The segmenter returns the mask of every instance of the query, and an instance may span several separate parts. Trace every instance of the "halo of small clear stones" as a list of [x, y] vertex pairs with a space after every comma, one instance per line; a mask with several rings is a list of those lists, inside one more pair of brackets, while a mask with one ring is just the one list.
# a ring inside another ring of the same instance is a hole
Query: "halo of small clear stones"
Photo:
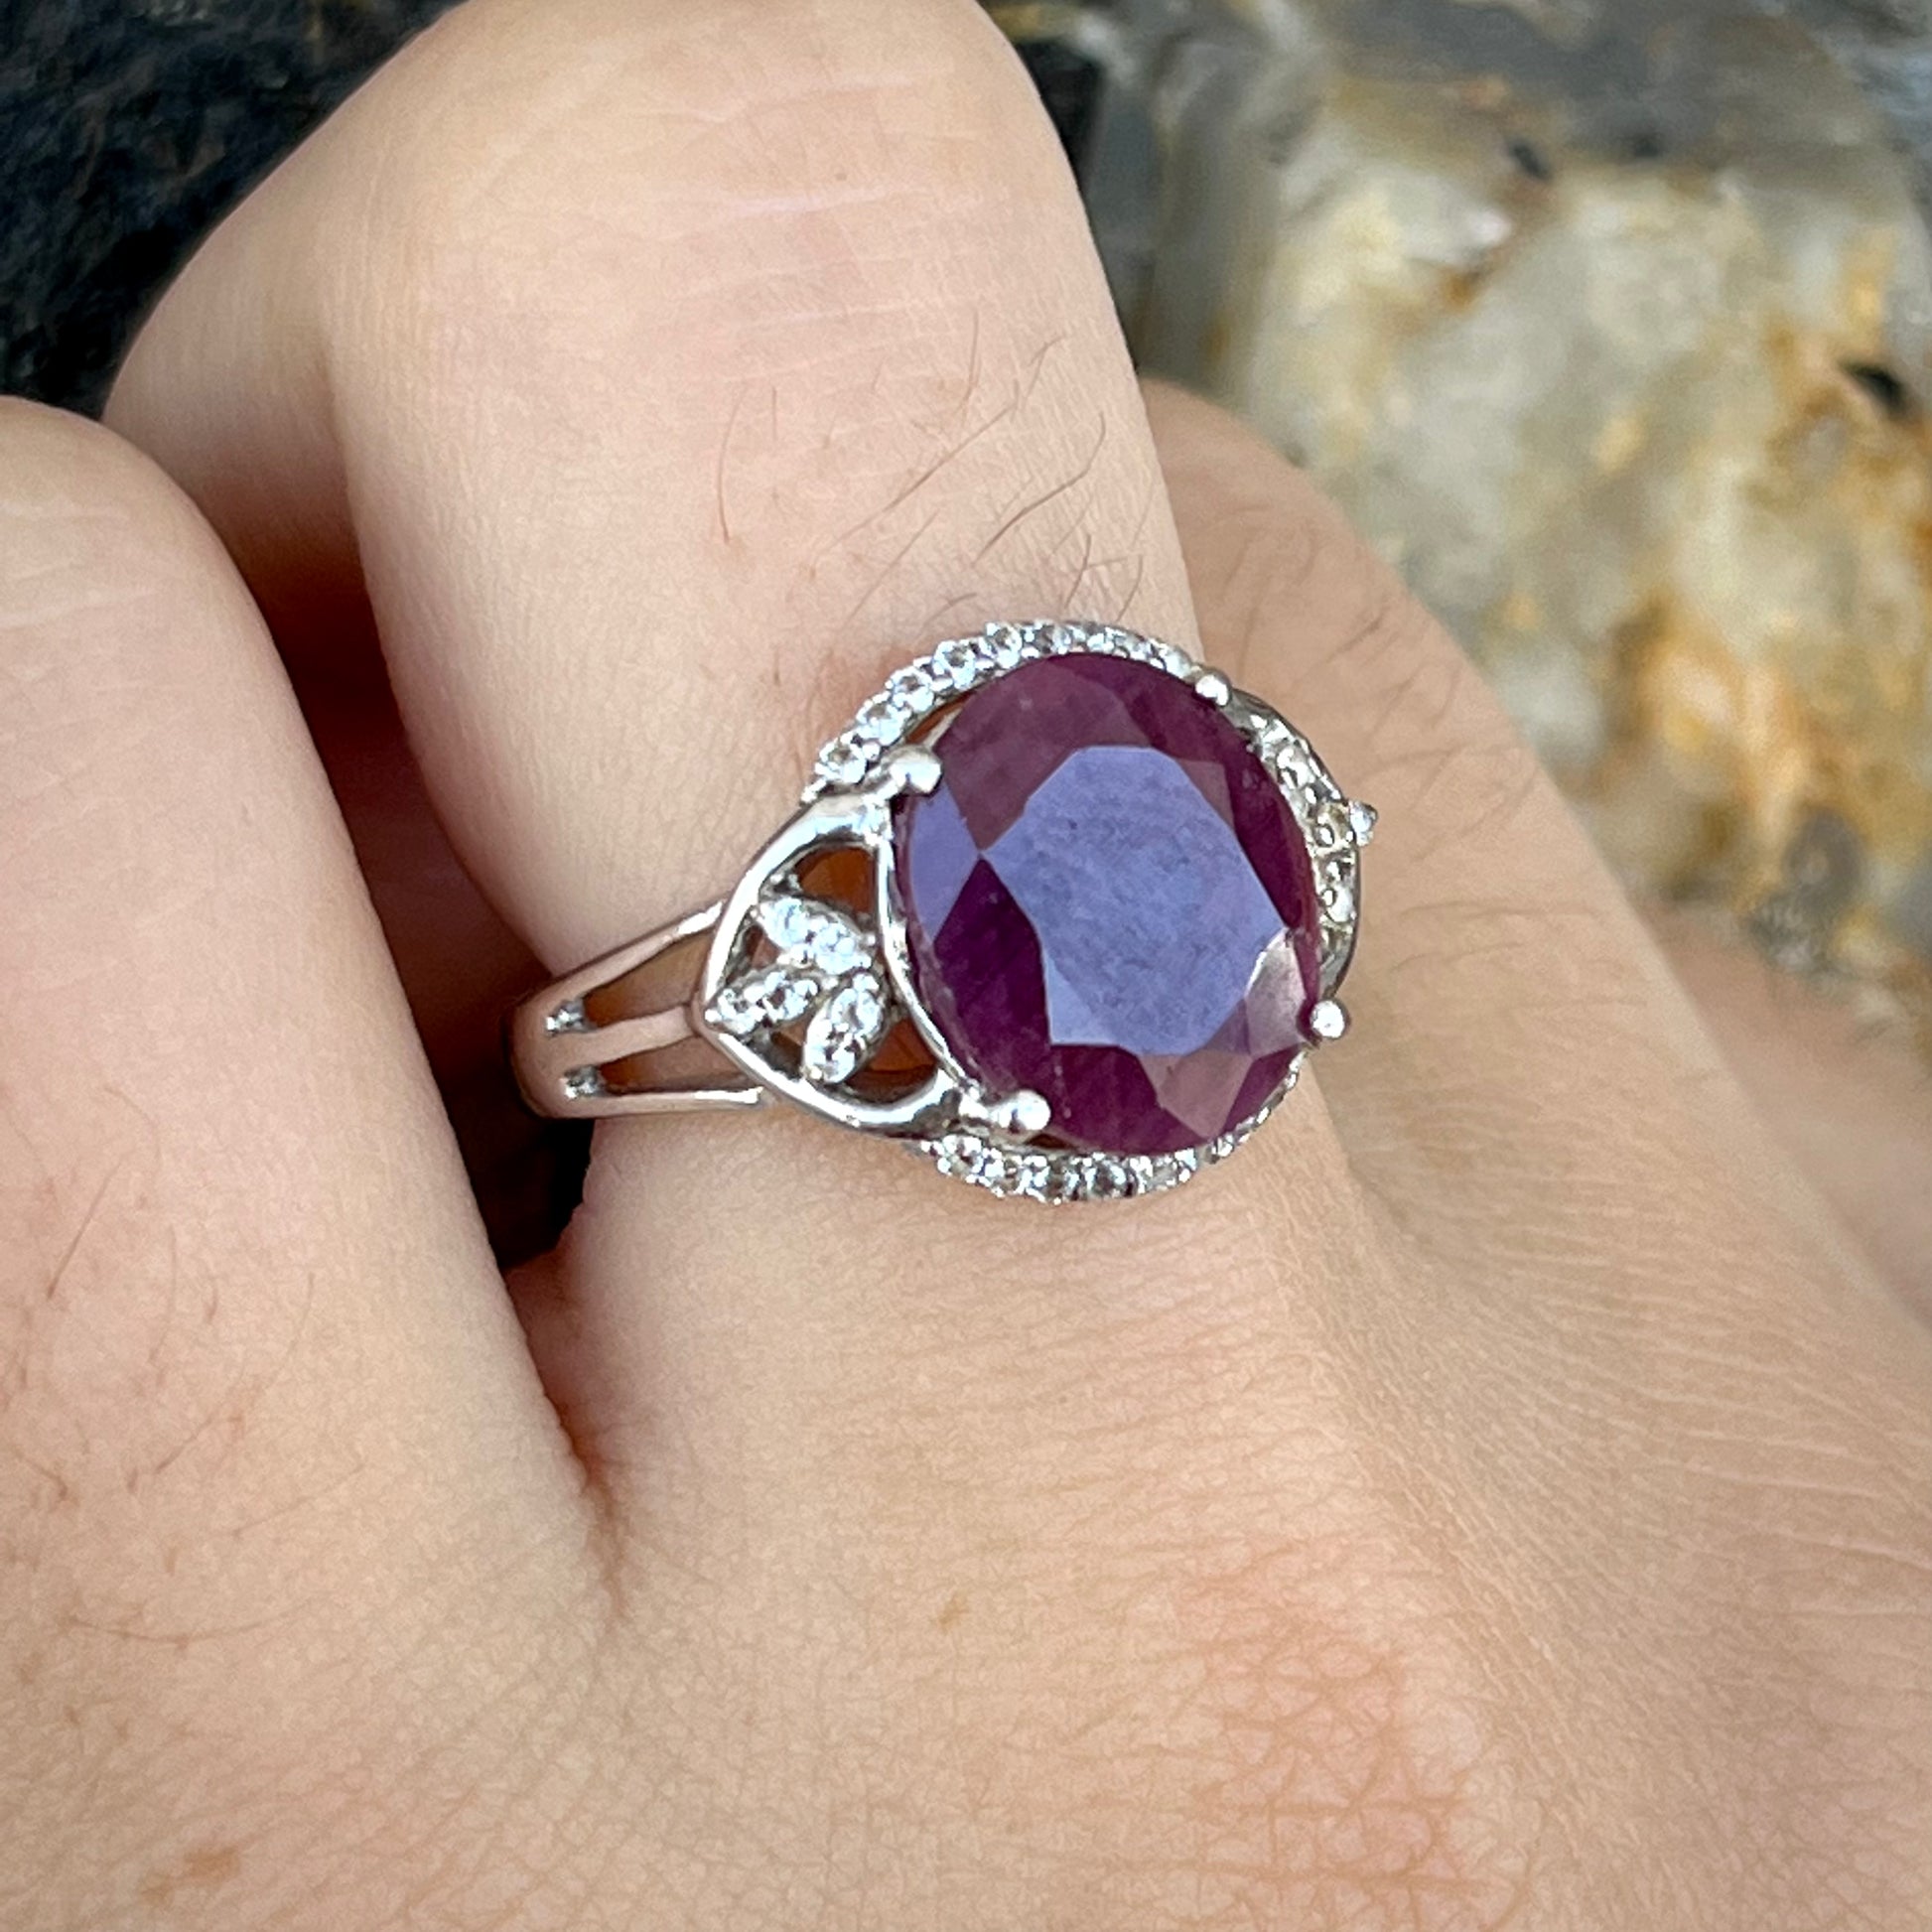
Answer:
[[1193, 660], [1173, 646], [1113, 625], [1036, 621], [991, 623], [978, 635], [945, 640], [923, 656], [900, 668], [860, 708], [851, 725], [821, 748], [803, 797], [807, 803], [831, 789], [860, 785], [876, 769], [886, 753], [907, 740], [937, 706], [950, 703], [1033, 658], [1083, 651], [1124, 656], [1154, 664], [1179, 677], [1196, 667]]
[[[822, 749], [803, 801], [865, 781], [890, 751], [913, 738], [929, 715], [1034, 658], [1087, 651], [1129, 657], [1184, 678], [1199, 668], [1195, 659], [1170, 644], [1112, 624], [1037, 621], [991, 623], [976, 635], [950, 639], [899, 669], [860, 709], [852, 724]], [[1300, 1057], [1279, 1090], [1252, 1118], [1209, 1144], [1168, 1157], [1126, 1156], [1017, 1145], [976, 1126], [959, 1125], [940, 1137], [912, 1143], [945, 1173], [1003, 1197], [1031, 1198], [1052, 1204], [1158, 1193], [1181, 1185], [1240, 1147], [1297, 1083]], [[1357, 917], [1359, 847], [1375, 824], [1373, 811], [1350, 801], [1305, 738], [1277, 715], [1236, 702], [1226, 712], [1283, 791], [1308, 845], [1317, 895], [1324, 978], [1351, 951]]]
[[1225, 1159], [1261, 1126], [1296, 1080], [1293, 1073], [1279, 1093], [1240, 1127], [1206, 1145], [1172, 1155], [1123, 1157], [1109, 1154], [1011, 1146], [978, 1127], [960, 1126], [942, 1136], [914, 1144], [943, 1173], [1005, 1198], [1028, 1198], [1055, 1206], [1079, 1201], [1117, 1199], [1164, 1192], [1185, 1183], [1206, 1168]]

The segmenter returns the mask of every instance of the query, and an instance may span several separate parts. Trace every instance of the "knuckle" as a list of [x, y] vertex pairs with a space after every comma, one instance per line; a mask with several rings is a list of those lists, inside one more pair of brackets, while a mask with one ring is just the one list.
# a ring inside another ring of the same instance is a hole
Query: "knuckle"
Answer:
[[29, 740], [50, 755], [71, 725], [102, 714], [112, 699], [126, 712], [130, 686], [149, 685], [171, 662], [165, 639], [189, 631], [217, 610], [231, 610], [237, 594], [227, 562], [192, 505], [153, 463], [113, 433], [80, 419], [24, 402], [0, 401], [0, 747], [24, 755], [0, 760], [0, 808], [17, 787], [31, 796], [44, 787], [43, 759], [24, 757]]
[[[694, 10], [662, 5], [619, 11], [588, 0], [545, 11], [472, 5], [449, 15], [395, 62], [324, 137], [323, 148], [349, 175], [356, 219], [376, 209], [377, 233], [408, 272], [436, 274], [487, 242], [497, 265], [542, 267], [545, 289], [566, 296], [554, 272], [563, 251], [593, 276], [602, 260], [639, 261], [654, 235], [700, 261], [744, 254], [746, 233], [823, 220], [828, 241], [854, 206], [881, 191], [914, 209], [936, 190], [967, 193], [1012, 170], [1017, 108], [1058, 166], [1041, 114], [1003, 38], [971, 8], [945, 0], [917, 0], [885, 22], [817, 0]], [[930, 211], [908, 225], [930, 235], [940, 224]], [[827, 248], [834, 265], [854, 251]]]
[[[1065, 1395], [1083, 1359], [1046, 1317], [1016, 1309], [1005, 1332], [1025, 1335], [1026, 1366], [981, 1379], [984, 1436], [931, 1449], [908, 1474], [907, 1430], [851, 1419], [854, 1447], [835, 1468], [842, 1492], [867, 1496], [891, 1576], [868, 1619], [902, 1630], [914, 1736], [945, 1739], [948, 1758], [984, 1769], [968, 1803], [1034, 1822], [1015, 1847], [1014, 1873], [1053, 1906], [1034, 1916], [1084, 1924], [1295, 1925], [1490, 1932], [1554, 1895], [1549, 1837], [1558, 1779], [1497, 1712], [1494, 1633], [1459, 1580], [1455, 1555], [1413, 1529], [1407, 1505], [1356, 1464], [1349, 1414], [1257, 1348], [1253, 1323], [1236, 1317], [1216, 1343], [1174, 1341], [1210, 1312], [1199, 1306], [1143, 1309], [1108, 1339], [1104, 1398], [1090, 1407]], [[895, 1741], [886, 1775], [945, 1799], [947, 1780], [912, 1741]], [[982, 1454], [1002, 1471], [999, 1485], [958, 1479]], [[861, 1785], [851, 1809], [863, 1815], [885, 1798]], [[1202, 1416], [1216, 1417], [1211, 1448], [1197, 1437]]]
[[149, 472], [149, 467], [124, 443], [86, 418], [23, 398], [0, 396], [0, 503], [11, 516], [24, 507], [41, 508], [41, 500], [63, 487], [80, 486], [90, 492], [117, 477]]
[[115, 553], [147, 554], [175, 537], [194, 520], [182, 497], [155, 465], [124, 440], [87, 419], [18, 398], [0, 398], [0, 597], [10, 627], [32, 614], [42, 576], [86, 568]]

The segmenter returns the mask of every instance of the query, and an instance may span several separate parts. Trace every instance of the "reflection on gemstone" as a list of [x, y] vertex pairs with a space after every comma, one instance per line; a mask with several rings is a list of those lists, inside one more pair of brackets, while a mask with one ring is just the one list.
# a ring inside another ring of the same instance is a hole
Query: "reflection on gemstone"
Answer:
[[1309, 1014], [1318, 994], [1318, 912], [1310, 858], [1289, 803], [1233, 724], [1177, 678], [1151, 665], [1095, 653], [1030, 662], [969, 696], [937, 743], [944, 776], [932, 795], [905, 797], [897, 808], [896, 868], [915, 985], [929, 1014], [966, 1071], [996, 1094], [1033, 1088], [1051, 1104], [1053, 1136], [1069, 1145], [1124, 1154], [1167, 1154], [1214, 1140], [1255, 1112], [1282, 1081], [1310, 1036]]

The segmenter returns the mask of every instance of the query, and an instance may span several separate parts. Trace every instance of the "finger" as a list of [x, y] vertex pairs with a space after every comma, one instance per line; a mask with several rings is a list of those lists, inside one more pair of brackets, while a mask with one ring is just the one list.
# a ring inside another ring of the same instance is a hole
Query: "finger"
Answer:
[[[1402, 1416], [1427, 1402], [1432, 1425], [1403, 1451], [1411, 1470], [1455, 1469], [1450, 1494], [1481, 1498], [1487, 1531], [1474, 1566], [1513, 1607], [1480, 1655], [1535, 1657], [1533, 1699], [1580, 1626], [1568, 1610], [1536, 1637], [1513, 1618], [1557, 1580], [1588, 1575], [1598, 1613], [1651, 1681], [1626, 1693], [1625, 1717], [1670, 1682], [1645, 1730], [1681, 1723], [1685, 1758], [1709, 1751], [1727, 1766], [1719, 1783], [1748, 1810], [1763, 1807], [1793, 1760], [1762, 1751], [1761, 1710], [1741, 1724], [1712, 1660], [1748, 1645], [1759, 1685], [1782, 1639], [1781, 1612], [1765, 1613], [1765, 1549], [1829, 1548], [1834, 1567], [1861, 1560], [1873, 1519], [1906, 1508], [1922, 1466], [1926, 1337], [1880, 1284], [1752, 1111], [1615, 886], [1468, 664], [1300, 474], [1224, 413], [1167, 388], [1149, 401], [1209, 655], [1286, 710], [1383, 813], [1366, 861], [1366, 942], [1350, 979], [1351, 1049], [1323, 1063], [1323, 1088], [1363, 1188], [1409, 1238], [1394, 1298], [1415, 1312], [1414, 1353], [1402, 1350], [1371, 1293], [1375, 1358]], [[1678, 1842], [1687, 1867], [1710, 1831], [1695, 1785], [1671, 1791], [1649, 1774], [1627, 1796], [1646, 1843]], [[1562, 1916], [1563, 1879], [1539, 1860], [1530, 1917]], [[1589, 1687], [1570, 1709], [1599, 1711], [1601, 1643], [1583, 1641]], [[1921, 1773], [1879, 1742], [1877, 1777], [1904, 1789]], [[1855, 1622], [1884, 1649], [1899, 1636], [1867, 1599]], [[1657, 1584], [1659, 1551], [1700, 1581]], [[1726, 1607], [1712, 1620], [1691, 1609], [1715, 1586]], [[1598, 1804], [1617, 1781], [1591, 1776], [1582, 1804]], [[1795, 1895], [1787, 1873], [1768, 1881], [1767, 1900]], [[1551, 1562], [1564, 1540], [1591, 1557]], [[1885, 1692], [1867, 1715], [1889, 1732]]]
[[580, 1191], [590, 1133], [583, 1122], [539, 1120], [523, 1106], [503, 1054], [503, 1014], [543, 973], [526, 946], [508, 930], [456, 858], [430, 802], [395, 707], [371, 626], [363, 610], [332, 629], [327, 652], [293, 647], [287, 657], [297, 698], [343, 816], [497, 1260], [506, 1269], [554, 1247]]
[[[1185, 585], [1127, 360], [1049, 130], [978, 17], [941, 5], [942, 31], [891, 30], [863, 60], [833, 10], [795, 7], [766, 55], [758, 10], [739, 4], [617, 34], [618, 11], [589, 5], [580, 49], [547, 51], [537, 95], [506, 123], [475, 97], [549, 35], [531, 10], [467, 15], [394, 68], [213, 244], [137, 350], [114, 401], [115, 418], [190, 482], [276, 616], [312, 582], [316, 532], [335, 534], [334, 569], [365, 569], [411, 736], [462, 855], [553, 964], [569, 964], [706, 897], [787, 807], [824, 729], [917, 638], [1015, 606], [1119, 613], [1190, 640]], [[343, 211], [378, 156], [394, 218], [350, 234]], [[676, 64], [690, 106], [654, 83], [634, 106], [621, 97], [650, 60]], [[825, 112], [847, 88], [877, 105], [876, 126]], [[429, 121], [463, 116], [462, 168]], [[1018, 150], [993, 191], [985, 159], [1012, 142]], [[1024, 278], [1000, 260], [1032, 224]], [[302, 273], [316, 225], [336, 250]]]
[[1817, 1186], [1909, 1308], [1932, 1321], [1932, 1079], [1907, 1026], [1893, 1014], [1872, 1018], [1847, 990], [1803, 981], [1693, 915], [1658, 914], [1654, 929], [1674, 970], [1693, 997], [1731, 1068], [1801, 1172]]
[[1838, 1239], [1827, 1217], [1769, 1143], [1617, 886], [1471, 665], [1306, 479], [1222, 410], [1159, 385], [1148, 398], [1209, 653], [1294, 718], [1382, 816], [1366, 865], [1368, 934], [1347, 991], [1358, 1025], [1325, 1069], [1324, 1088], [1362, 1178], [1432, 1243], [1484, 1231], [1503, 1253], [1566, 1238], [1566, 1223], [1634, 1257], [1680, 1238], [1690, 1201], [1704, 1195], [1712, 1228], [1734, 1220], [1740, 1188], [1751, 1189], [1825, 1247]]
[[[400, 1740], [379, 1714], [392, 1688], [369, 1645], [378, 1612], [402, 1655], [458, 1629], [486, 1653], [500, 1638], [466, 1598], [485, 1521], [507, 1597], [530, 1603], [570, 1568], [536, 1569], [571, 1523], [570, 1466], [513, 1331], [346, 845], [260, 621], [205, 524], [149, 464], [101, 430], [17, 403], [0, 406], [0, 1615], [11, 1676], [0, 1724], [0, 1866], [25, 1888], [81, 1816], [114, 1820], [83, 1865], [108, 1874], [127, 1831], [167, 1848], [177, 1793], [151, 1776], [159, 1749], [228, 1729], [268, 1695], [296, 1758], [326, 1781], [353, 1750]], [[366, 1654], [368, 1733], [350, 1738], [329, 1658]], [[273, 1787], [231, 1789], [237, 1834]], [[124, 1920], [103, 1897], [74, 1923]]]

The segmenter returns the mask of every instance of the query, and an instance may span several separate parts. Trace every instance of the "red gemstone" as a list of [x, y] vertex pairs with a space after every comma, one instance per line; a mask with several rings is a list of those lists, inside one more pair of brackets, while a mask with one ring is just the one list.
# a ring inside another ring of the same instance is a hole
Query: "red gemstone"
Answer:
[[897, 806], [895, 867], [917, 994], [962, 1066], [994, 1095], [1032, 1088], [1050, 1103], [1053, 1137], [1075, 1147], [1125, 1154], [1167, 1154], [1210, 1141], [1252, 1115], [1285, 1078], [1319, 994], [1319, 938], [1312, 871], [1302, 833], [1282, 792], [1236, 727], [1176, 676], [1147, 664], [1097, 653], [1034, 660], [967, 697], [936, 742], [944, 775], [931, 795], [907, 795]]

